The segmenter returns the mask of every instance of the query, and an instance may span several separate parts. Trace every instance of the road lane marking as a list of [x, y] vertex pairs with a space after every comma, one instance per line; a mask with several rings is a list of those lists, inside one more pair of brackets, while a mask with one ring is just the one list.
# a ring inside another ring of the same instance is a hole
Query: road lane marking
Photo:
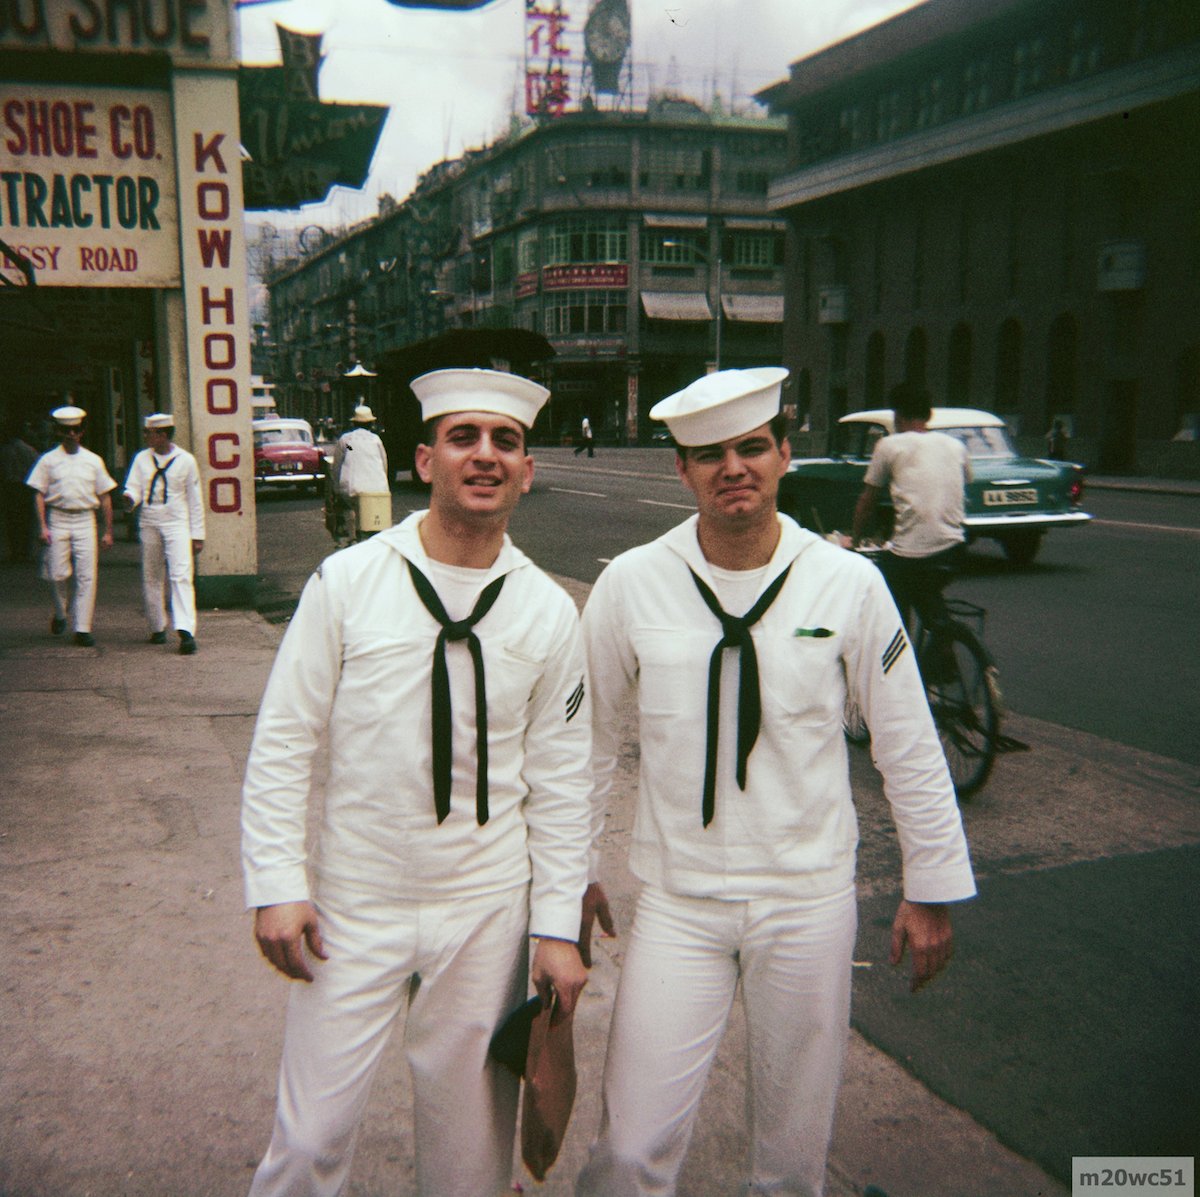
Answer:
[[1200, 536], [1200, 529], [1177, 526], [1173, 526], [1127, 521], [1119, 521], [1103, 519], [1093, 519], [1093, 524], [1118, 528], [1125, 528], [1177, 533], [1195, 537]]
[[548, 487], [549, 490], [556, 493], [563, 493], [581, 496], [603, 498], [608, 498], [606, 494], [556, 487]]
[[612, 559], [606, 558], [596, 558], [598, 563], [606, 564], [611, 563]]
[[695, 504], [684, 504], [644, 499], [640, 499], [636, 501], [643, 504], [675, 508], [691, 511], [695, 510]]

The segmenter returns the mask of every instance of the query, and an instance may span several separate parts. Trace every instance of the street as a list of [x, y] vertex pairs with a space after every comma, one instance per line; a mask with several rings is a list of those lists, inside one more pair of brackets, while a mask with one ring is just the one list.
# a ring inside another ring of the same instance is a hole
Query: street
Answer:
[[[986, 639], [1000, 668], [1007, 707], [1004, 730], [1029, 750], [1001, 756], [989, 785], [963, 809], [981, 896], [958, 913], [958, 958], [946, 981], [913, 1001], [883, 960], [900, 875], [895, 833], [865, 748], [852, 754], [860, 818], [859, 883], [862, 901], [853, 1025], [927, 1085], [1058, 1178], [1069, 1179], [1071, 1155], [1182, 1152], [1200, 1127], [1199, 1060], [1189, 1022], [1200, 1001], [1193, 961], [1200, 946], [1200, 809], [1197, 799], [1200, 746], [1188, 730], [1196, 721], [1200, 666], [1193, 649], [1194, 581], [1200, 561], [1200, 499], [1095, 488], [1086, 497], [1092, 525], [1048, 535], [1036, 563], [1014, 569], [990, 541], [974, 546], [953, 592], [988, 608]], [[611, 557], [687, 518], [691, 498], [674, 475], [670, 450], [601, 450], [591, 462], [554, 448], [536, 451], [537, 480], [510, 524], [514, 540], [552, 574], [590, 584]], [[330, 549], [315, 503], [272, 498], [260, 508], [262, 566], [280, 612], [312, 564]], [[420, 488], [402, 481], [394, 498], [395, 518], [425, 506]]]
[[[1020, 569], [1009, 565], [993, 541], [973, 545], [967, 570], [949, 592], [987, 608], [986, 641], [998, 666], [1006, 704], [1013, 711], [1192, 764], [1200, 764], [1200, 738], [1179, 732], [1194, 725], [1200, 712], [1200, 654], [1194, 653], [1194, 587], [1200, 567], [1200, 498], [1096, 489], [1086, 492], [1084, 507], [1096, 517], [1090, 526], [1048, 533], [1037, 561]], [[565, 448], [537, 449], [535, 487], [518, 508], [511, 525], [513, 539], [549, 572], [591, 584], [609, 559], [625, 549], [660, 535], [693, 511], [689, 494], [675, 476], [669, 449], [599, 450], [596, 459], [576, 458]], [[260, 566], [270, 597], [283, 610], [316, 564], [333, 547], [321, 523], [320, 502], [272, 494], [260, 500]], [[393, 505], [396, 520], [424, 505], [423, 492], [409, 481], [399, 482]]]

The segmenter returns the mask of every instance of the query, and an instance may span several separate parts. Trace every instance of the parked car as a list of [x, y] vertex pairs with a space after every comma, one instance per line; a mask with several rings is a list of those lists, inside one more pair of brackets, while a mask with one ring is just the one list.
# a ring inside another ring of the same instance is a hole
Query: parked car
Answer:
[[[964, 525], [969, 542], [983, 537], [998, 540], [1010, 562], [1023, 565], [1034, 560], [1047, 529], [1083, 525], [1093, 517], [1080, 509], [1084, 483], [1084, 467], [1073, 463], [1021, 457], [1003, 420], [985, 411], [961, 408], [934, 408], [928, 427], [961, 440], [968, 448], [974, 479], [966, 488]], [[857, 499], [876, 441], [894, 431], [892, 410], [854, 412], [841, 418], [832, 433], [829, 457], [794, 459], [780, 485], [778, 506], [804, 526], [818, 532], [849, 531]], [[890, 535], [893, 512], [885, 495], [878, 506], [878, 525], [868, 531], [872, 539], [884, 540]]]
[[315, 443], [312, 429], [308, 422], [299, 418], [268, 417], [252, 421], [256, 486], [297, 486], [316, 493], [324, 484], [326, 474], [321, 451]]

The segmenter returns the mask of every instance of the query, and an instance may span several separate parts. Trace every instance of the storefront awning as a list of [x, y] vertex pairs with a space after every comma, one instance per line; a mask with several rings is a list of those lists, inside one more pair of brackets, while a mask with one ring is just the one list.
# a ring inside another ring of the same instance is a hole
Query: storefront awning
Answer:
[[786, 221], [777, 218], [743, 217], [728, 217], [723, 220], [724, 228], [734, 230], [747, 230], [772, 231], [782, 233], [786, 231]]
[[782, 323], [784, 316], [784, 296], [762, 295], [723, 294], [721, 298], [724, 317], [730, 321], [752, 323]]
[[643, 308], [648, 318], [655, 319], [685, 321], [710, 321], [712, 316], [706, 295], [700, 292], [652, 292], [642, 291], [641, 296]]
[[653, 228], [702, 229], [707, 227], [708, 219], [704, 214], [673, 215], [648, 213], [643, 216], [644, 227]]

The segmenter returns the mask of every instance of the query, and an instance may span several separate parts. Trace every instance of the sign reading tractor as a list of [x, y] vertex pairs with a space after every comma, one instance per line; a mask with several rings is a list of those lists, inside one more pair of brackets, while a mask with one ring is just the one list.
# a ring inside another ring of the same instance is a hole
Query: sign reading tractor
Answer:
[[170, 98], [166, 93], [140, 89], [0, 83], [0, 269], [4, 282], [57, 286], [175, 287], [180, 283], [178, 220]]

